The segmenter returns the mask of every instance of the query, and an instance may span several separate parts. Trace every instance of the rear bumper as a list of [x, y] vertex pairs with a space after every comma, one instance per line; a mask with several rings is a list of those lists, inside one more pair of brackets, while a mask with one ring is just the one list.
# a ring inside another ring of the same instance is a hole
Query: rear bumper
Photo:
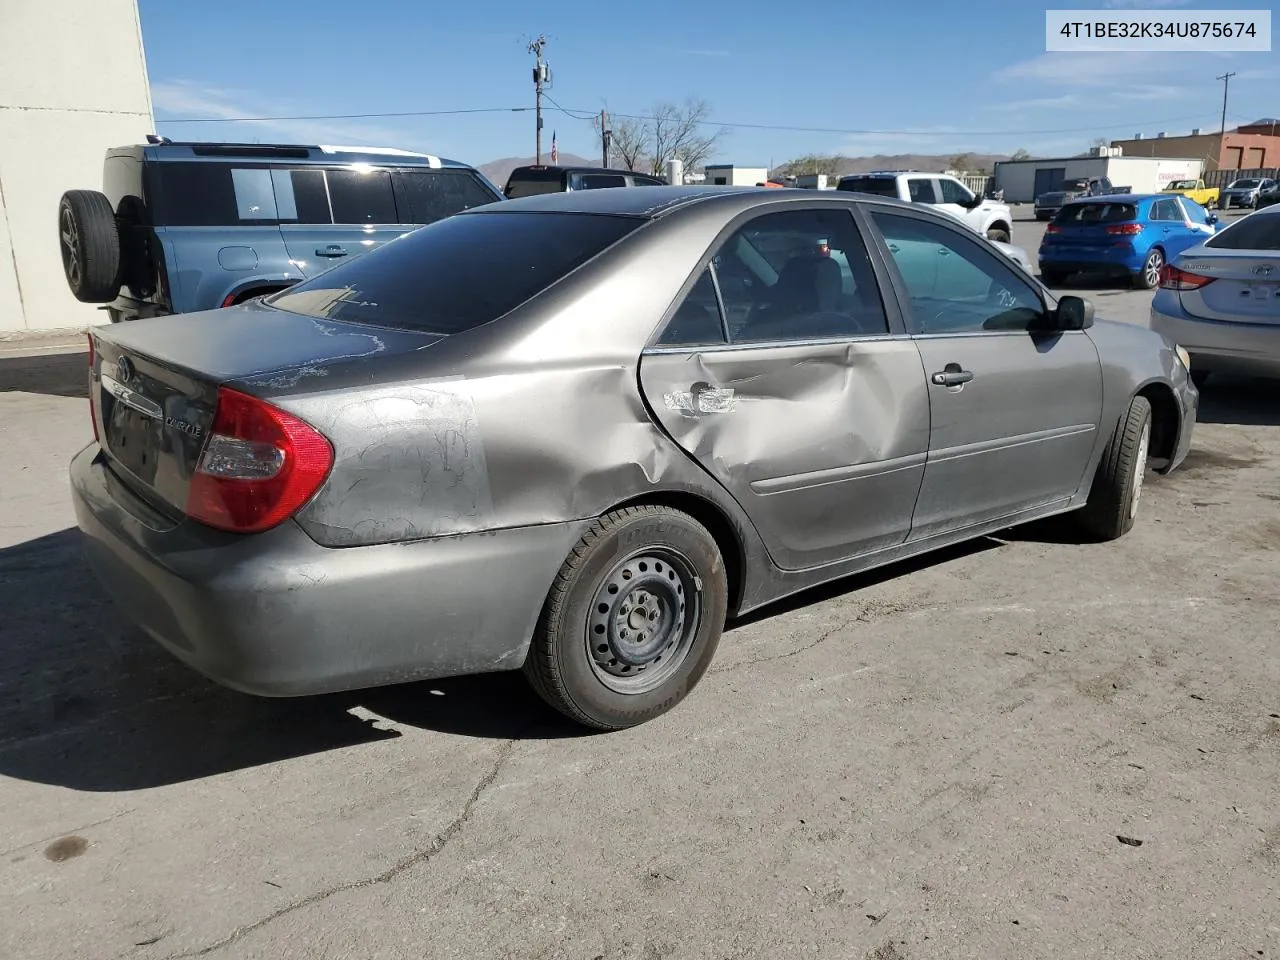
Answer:
[[1104, 272], [1136, 274], [1142, 268], [1146, 254], [1131, 247], [1121, 247], [1086, 253], [1069, 247], [1050, 247], [1040, 247], [1038, 258], [1040, 268], [1068, 272]]
[[1171, 305], [1163, 292], [1153, 302], [1150, 315], [1150, 327], [1184, 347], [1192, 357], [1192, 368], [1197, 371], [1232, 373], [1240, 375], [1280, 378], [1280, 324], [1261, 324], [1245, 322], [1225, 322], [1190, 317], [1177, 304]]
[[124, 488], [103, 463], [95, 443], [74, 458], [70, 470], [74, 508], [90, 566], [126, 617], [188, 665], [225, 686], [261, 696], [291, 696], [332, 692], [423, 679], [519, 668], [523, 663], [540, 610], [557, 572], [584, 525], [554, 524], [380, 546], [332, 549], [319, 546], [291, 521], [261, 535], [244, 537], [221, 533], [189, 521], [175, 525], [153, 513]]

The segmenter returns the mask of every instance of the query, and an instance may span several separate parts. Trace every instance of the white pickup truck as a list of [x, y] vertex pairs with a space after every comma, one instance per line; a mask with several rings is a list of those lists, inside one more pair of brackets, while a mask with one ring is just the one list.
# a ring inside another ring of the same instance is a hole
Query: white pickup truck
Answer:
[[977, 196], [957, 179], [949, 175], [910, 171], [879, 171], [845, 176], [840, 179], [837, 190], [890, 197], [909, 202], [927, 203], [956, 217], [989, 239], [1007, 244], [1011, 238], [1012, 215], [1006, 204]]

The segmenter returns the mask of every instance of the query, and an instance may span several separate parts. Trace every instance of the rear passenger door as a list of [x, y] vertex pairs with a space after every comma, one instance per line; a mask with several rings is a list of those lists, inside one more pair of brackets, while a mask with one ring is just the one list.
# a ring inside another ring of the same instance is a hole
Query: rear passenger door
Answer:
[[292, 262], [308, 278], [413, 229], [411, 225], [400, 222], [389, 169], [352, 167], [298, 167], [272, 170], [282, 232]]
[[755, 525], [775, 562], [784, 569], [806, 568], [897, 545], [905, 540], [923, 472], [928, 440], [928, 398], [919, 356], [897, 313], [881, 296], [881, 265], [874, 263], [849, 205], [794, 207], [782, 211], [750, 214], [729, 226], [689, 280], [662, 330], [641, 358], [640, 381], [651, 409], [667, 433], [735, 497]]

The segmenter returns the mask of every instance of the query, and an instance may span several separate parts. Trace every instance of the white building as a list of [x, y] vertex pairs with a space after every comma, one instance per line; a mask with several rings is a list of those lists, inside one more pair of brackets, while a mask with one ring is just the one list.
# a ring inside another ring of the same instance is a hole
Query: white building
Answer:
[[110, 147], [142, 142], [154, 127], [136, 0], [0, 0], [0, 334], [45, 329], [85, 327], [106, 321], [106, 313], [74, 299], [64, 279], [57, 233], [57, 209], [62, 192], [74, 188], [101, 189], [104, 151]]
[[1087, 156], [1077, 157], [1000, 161], [995, 164], [994, 177], [997, 185], [1004, 190], [1004, 201], [1011, 203], [1031, 203], [1041, 194], [1062, 189], [1064, 181], [1082, 177], [1107, 177], [1116, 186], [1126, 186], [1139, 193], [1157, 192], [1173, 180], [1198, 178], [1203, 174], [1203, 161], [1191, 158], [1124, 157], [1118, 147], [1097, 147]]
[[731, 164], [711, 164], [704, 167], [707, 185], [753, 186], [768, 180], [768, 167], [742, 167]]

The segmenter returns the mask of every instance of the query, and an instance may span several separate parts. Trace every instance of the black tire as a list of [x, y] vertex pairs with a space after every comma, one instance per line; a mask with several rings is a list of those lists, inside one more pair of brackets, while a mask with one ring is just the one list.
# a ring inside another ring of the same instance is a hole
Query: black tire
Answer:
[[1041, 268], [1040, 273], [1041, 282], [1048, 286], [1053, 287], [1060, 286], [1065, 282], [1066, 274], [1059, 270]]
[[1119, 418], [1097, 469], [1088, 499], [1078, 516], [1081, 525], [1091, 534], [1100, 540], [1107, 541], [1119, 538], [1130, 530], [1134, 522], [1146, 470], [1151, 428], [1151, 405], [1145, 397], [1138, 396], [1133, 398], [1126, 413]]
[[671, 508], [647, 505], [616, 510], [595, 521], [566, 559], [553, 584], [537, 626], [523, 671], [536, 692], [554, 708], [582, 725], [601, 730], [616, 730], [644, 723], [674, 708], [698, 683], [714, 656], [725, 623], [729, 587], [723, 559], [712, 535], [691, 516]]
[[1010, 234], [1006, 229], [993, 228], [988, 231], [987, 235], [990, 240], [998, 242], [1009, 243], [1011, 240]]
[[1158, 284], [1159, 269], [1164, 265], [1165, 261], [1163, 251], [1159, 248], [1153, 248], [1149, 253], [1142, 267], [1132, 278], [1133, 286], [1137, 289], [1154, 289]]
[[1206, 370], [1192, 370], [1190, 373], [1190, 378], [1194, 386], [1199, 390], [1203, 388], [1211, 373]]
[[107, 303], [115, 300], [120, 290], [121, 250], [119, 231], [112, 207], [106, 196], [97, 191], [73, 190], [63, 194], [59, 206], [58, 232], [65, 278], [72, 293], [79, 301], [87, 303]]

